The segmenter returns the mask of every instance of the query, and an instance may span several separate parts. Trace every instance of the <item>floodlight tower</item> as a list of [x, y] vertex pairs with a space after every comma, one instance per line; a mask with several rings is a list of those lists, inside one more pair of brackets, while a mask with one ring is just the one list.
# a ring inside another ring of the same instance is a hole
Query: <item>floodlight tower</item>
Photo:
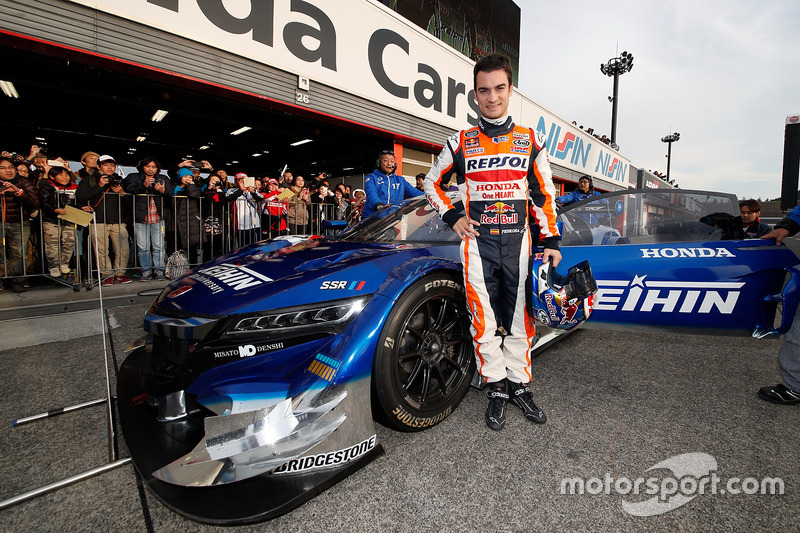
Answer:
[[671, 143], [679, 141], [680, 137], [680, 133], [675, 132], [662, 138], [661, 141], [668, 144], [667, 165], [666, 181], [670, 181], [670, 174], [671, 152]]
[[624, 50], [619, 57], [609, 59], [607, 63], [601, 63], [600, 68], [603, 74], [614, 78], [613, 89], [613, 96], [608, 98], [612, 103], [611, 145], [616, 145], [616, 129], [617, 117], [618, 95], [618, 86], [619, 76], [633, 69], [633, 55]]

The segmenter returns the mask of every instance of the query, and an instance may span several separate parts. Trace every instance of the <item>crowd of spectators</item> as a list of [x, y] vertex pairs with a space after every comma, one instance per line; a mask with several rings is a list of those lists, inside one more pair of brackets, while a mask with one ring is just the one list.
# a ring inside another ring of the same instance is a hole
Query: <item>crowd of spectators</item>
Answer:
[[[590, 135], [597, 139], [601, 142], [611, 147], [612, 143], [611, 139], [604, 134], [602, 135], [595, 133], [594, 128], [589, 128], [585, 129], [585, 132]], [[584, 126], [579, 124], [575, 121], [571, 122], [574, 126], [578, 126], [582, 130], [584, 130]], [[616, 149], [613, 145], [612, 147]]]
[[[225, 170], [217, 170], [207, 161], [183, 160], [172, 168], [164, 168], [156, 158], [146, 157], [139, 161], [135, 171], [124, 176], [113, 156], [88, 151], [80, 156], [80, 169], [72, 169], [64, 158], [50, 159], [34, 144], [27, 156], [5, 151], [0, 152], [0, 198], [2, 213], [0, 224], [5, 245], [0, 268], [0, 291], [7, 285], [15, 292], [27, 291], [31, 276], [42, 275], [74, 288], [79, 283], [126, 284], [137, 278], [142, 281], [165, 279], [169, 255], [180, 251], [191, 265], [199, 264], [227, 251], [262, 239], [291, 234], [326, 234], [360, 219], [366, 195], [362, 189], [351, 190], [349, 185], [331, 182], [331, 176], [324, 172], [307, 180], [287, 170], [278, 178], [249, 176], [238, 172], [231, 180]], [[93, 222], [83, 227], [69, 210], [94, 214]]]

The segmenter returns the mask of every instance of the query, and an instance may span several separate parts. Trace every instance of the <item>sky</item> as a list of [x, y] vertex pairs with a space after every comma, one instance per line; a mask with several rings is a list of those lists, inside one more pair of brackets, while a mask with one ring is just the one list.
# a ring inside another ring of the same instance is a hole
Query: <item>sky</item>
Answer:
[[680, 187], [733, 193], [742, 198], [770, 199], [780, 197], [785, 118], [800, 111], [800, 0], [562, 0], [558, 1], [514, 0], [521, 8], [519, 90], [555, 114], [611, 137], [611, 127], [613, 79], [601, 73], [600, 65], [624, 51], [634, 54], [633, 70], [620, 76], [616, 143], [633, 166], [666, 174], [667, 145], [659, 139], [673, 132], [680, 132], [680, 140], [672, 145], [670, 175]]

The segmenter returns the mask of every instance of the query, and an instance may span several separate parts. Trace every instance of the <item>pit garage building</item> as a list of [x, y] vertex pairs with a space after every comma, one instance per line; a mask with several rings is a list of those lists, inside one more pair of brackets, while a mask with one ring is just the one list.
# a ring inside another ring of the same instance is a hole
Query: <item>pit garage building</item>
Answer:
[[[0, 50], [4, 59], [0, 80], [11, 82], [18, 96], [4, 96], [0, 148], [25, 154], [36, 143], [50, 156], [76, 161], [85, 150], [111, 154], [123, 165], [134, 166], [142, 156], [157, 156], [167, 168], [184, 158], [209, 160], [215, 168], [276, 178], [284, 168], [307, 177], [323, 172], [356, 186], [374, 169], [377, 152], [394, 148], [399, 164], [398, 172], [409, 178], [428, 170], [448, 135], [478, 121], [472, 89], [472, 61], [376, 0], [6, 0], [0, 4]], [[545, 135], [556, 182], [562, 191], [571, 190], [580, 175], [589, 174], [599, 190], [614, 190], [657, 181], [636, 170], [625, 157], [516, 90], [509, 109], [517, 122], [536, 128]]]

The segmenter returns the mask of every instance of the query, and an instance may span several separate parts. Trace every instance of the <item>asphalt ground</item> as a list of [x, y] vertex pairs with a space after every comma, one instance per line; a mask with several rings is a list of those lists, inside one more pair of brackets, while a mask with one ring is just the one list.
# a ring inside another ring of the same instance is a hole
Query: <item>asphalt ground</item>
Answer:
[[[759, 387], [780, 381], [776, 360], [780, 340], [580, 330], [534, 359], [534, 396], [550, 419], [541, 427], [528, 422], [516, 408], [510, 408], [505, 430], [489, 431], [483, 420], [486, 400], [482, 393], [473, 389], [453, 414], [439, 425], [419, 433], [399, 433], [376, 424], [377, 436], [387, 452], [358, 472], [285, 516], [255, 525], [220, 528], [192, 522], [170, 511], [139, 485], [131, 464], [0, 511], [0, 531], [73, 531], [353, 531], [797, 531], [797, 510], [800, 506], [800, 448], [795, 440], [800, 414], [800, 406], [776, 406], [759, 400], [755, 393]], [[107, 463], [109, 451], [105, 409], [101, 405], [12, 428], [13, 419], [105, 397], [103, 337], [94, 336], [0, 351], [0, 501]], [[678, 477], [692, 499], [677, 508], [651, 516], [633, 516], [624, 510], [622, 502], [644, 502], [652, 495], [623, 493], [626, 481], [653, 477], [666, 494]], [[125, 346], [142, 334], [141, 318], [148, 305], [134, 298], [105, 310], [114, 326], [108, 344], [109, 358], [119, 363]], [[716, 460], [717, 494], [696, 494], [688, 476], [651, 467], [676, 455], [704, 453]], [[784, 495], [721, 493], [732, 478], [761, 480], [778, 477], [783, 481]], [[587, 484], [584, 494], [562, 493], [562, 480], [579, 477]], [[123, 440], [119, 437], [119, 457], [128, 457]]]

